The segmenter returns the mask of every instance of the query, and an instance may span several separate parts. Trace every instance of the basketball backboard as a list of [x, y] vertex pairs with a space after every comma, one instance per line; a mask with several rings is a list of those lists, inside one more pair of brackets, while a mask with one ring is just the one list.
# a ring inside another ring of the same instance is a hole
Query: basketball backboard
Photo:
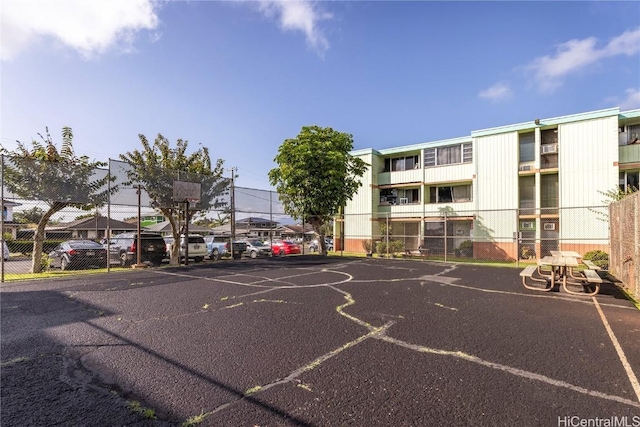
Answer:
[[197, 182], [192, 182], [173, 180], [173, 199], [175, 203], [188, 202], [194, 204], [199, 202], [201, 197], [201, 183]]

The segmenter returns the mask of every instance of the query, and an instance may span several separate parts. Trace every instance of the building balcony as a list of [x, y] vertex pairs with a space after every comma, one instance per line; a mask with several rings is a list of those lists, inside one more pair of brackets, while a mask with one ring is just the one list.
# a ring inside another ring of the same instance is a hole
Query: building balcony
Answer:
[[632, 163], [640, 163], [640, 143], [636, 143], [628, 145], [619, 146], [619, 163], [620, 165]]
[[384, 172], [378, 173], [378, 180], [377, 185], [389, 185], [393, 184], [414, 183], [421, 183], [423, 176], [423, 169], [419, 168], [420, 169], [415, 169], [400, 171]]

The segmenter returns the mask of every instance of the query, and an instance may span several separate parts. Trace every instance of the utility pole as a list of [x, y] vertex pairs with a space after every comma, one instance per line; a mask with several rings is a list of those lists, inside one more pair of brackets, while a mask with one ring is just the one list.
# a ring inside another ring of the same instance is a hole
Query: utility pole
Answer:
[[141, 186], [139, 183], [137, 186], [137, 214], [138, 212], [137, 219], [137, 234], [136, 257], [137, 260], [136, 265], [138, 267], [142, 266], [141, 261], [141, 247], [142, 243], [141, 238]]
[[234, 247], [234, 243], [236, 235], [236, 231], [235, 206], [235, 185], [234, 187], [235, 179], [235, 174], [236, 168], [232, 166], [231, 171], [231, 177], [230, 198], [231, 220], [231, 232], [230, 247], [231, 255], [232, 259], [235, 259]]

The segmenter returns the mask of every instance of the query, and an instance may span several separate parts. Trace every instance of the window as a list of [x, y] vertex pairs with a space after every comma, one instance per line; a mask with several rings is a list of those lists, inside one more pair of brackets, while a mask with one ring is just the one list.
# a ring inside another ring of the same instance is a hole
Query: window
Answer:
[[640, 171], [633, 171], [635, 172], [628, 171], [624, 171], [619, 173], [619, 186], [620, 190], [624, 192], [631, 191], [635, 191], [640, 190]]
[[380, 193], [380, 203], [385, 204], [389, 204], [393, 205], [400, 204], [409, 204], [420, 203], [420, 191], [417, 187], [416, 189], [382, 189]]
[[637, 125], [629, 125], [628, 127], [627, 138], [628, 142], [632, 142], [640, 140], [640, 124], [635, 124]]
[[557, 213], [557, 210], [543, 209], [546, 208], [557, 208], [559, 205], [558, 175], [554, 174], [550, 175], [541, 175], [540, 207], [543, 208], [542, 213]]
[[416, 165], [419, 165], [419, 155], [414, 155], [416, 156], [412, 156], [393, 158], [388, 158], [384, 159], [385, 163], [383, 172], [398, 171], [410, 170], [416, 168]]
[[454, 186], [442, 186], [430, 187], [430, 203], [441, 203], [464, 202], [468, 202], [472, 200], [472, 191], [471, 185], [458, 185]]
[[519, 135], [519, 156], [520, 162], [530, 162], [535, 160], [535, 132], [527, 132]]
[[541, 142], [543, 145], [548, 144], [557, 144], [558, 142], [558, 129], [548, 129], [546, 130], [542, 130], [541, 133]]
[[429, 167], [447, 165], [466, 163], [471, 163], [473, 159], [473, 151], [471, 142], [469, 143], [443, 147], [429, 148], [424, 150], [425, 167]]
[[[535, 209], [535, 176], [523, 176], [519, 178], [519, 208], [523, 210], [528, 209]], [[530, 214], [534, 212], [526, 212], [522, 211], [521, 214]]]

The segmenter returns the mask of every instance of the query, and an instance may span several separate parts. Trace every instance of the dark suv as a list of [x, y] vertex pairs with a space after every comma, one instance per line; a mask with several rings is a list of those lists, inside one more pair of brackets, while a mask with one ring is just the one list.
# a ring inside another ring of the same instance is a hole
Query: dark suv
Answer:
[[[111, 259], [116, 258], [123, 267], [137, 262], [137, 232], [126, 232], [112, 237], [110, 241], [109, 254]], [[141, 250], [141, 262], [149, 262], [154, 265], [160, 265], [166, 253], [166, 245], [162, 236], [158, 234], [146, 232], [142, 232], [141, 237], [142, 245], [140, 246]]]

